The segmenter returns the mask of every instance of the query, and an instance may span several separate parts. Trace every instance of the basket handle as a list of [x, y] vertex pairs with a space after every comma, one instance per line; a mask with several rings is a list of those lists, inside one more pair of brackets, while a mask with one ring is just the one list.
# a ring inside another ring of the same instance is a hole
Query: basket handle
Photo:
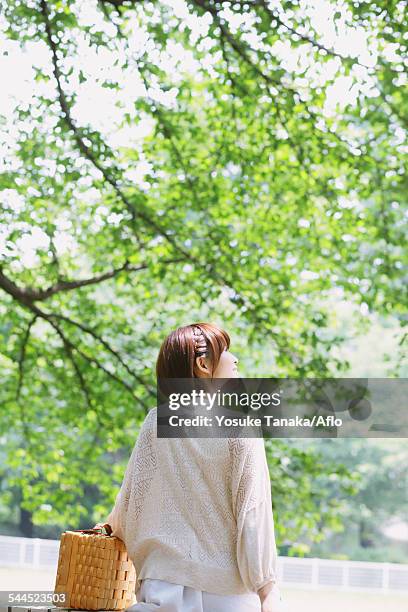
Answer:
[[106, 523], [100, 528], [81, 529], [69, 530], [71, 531], [84, 533], [91, 534], [97, 534], [109, 536], [111, 535], [113, 530], [112, 529], [110, 525]]

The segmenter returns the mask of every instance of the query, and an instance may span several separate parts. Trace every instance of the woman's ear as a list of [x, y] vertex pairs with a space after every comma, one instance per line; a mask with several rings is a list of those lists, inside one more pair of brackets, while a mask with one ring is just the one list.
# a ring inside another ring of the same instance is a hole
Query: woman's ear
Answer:
[[199, 376], [205, 377], [210, 376], [210, 369], [207, 362], [207, 358], [203, 356], [197, 356], [195, 360], [195, 369]]

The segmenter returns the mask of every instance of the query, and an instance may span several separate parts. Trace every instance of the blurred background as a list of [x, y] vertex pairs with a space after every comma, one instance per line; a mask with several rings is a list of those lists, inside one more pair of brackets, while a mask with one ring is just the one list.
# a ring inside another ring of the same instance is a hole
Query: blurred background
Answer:
[[[155, 362], [161, 341], [176, 326], [208, 320], [228, 330], [244, 377], [407, 377], [406, 125], [406, 34], [403, 2], [315, 1], [116, 0], [11, 0], [2, 3], [0, 22], [2, 87], [0, 98], [0, 581], [9, 588], [53, 588], [56, 549], [62, 530], [90, 527], [110, 513], [141, 423], [155, 401]], [[319, 609], [402, 610], [408, 594], [408, 450], [405, 438], [349, 439], [277, 439], [266, 442], [284, 593], [290, 606]]]

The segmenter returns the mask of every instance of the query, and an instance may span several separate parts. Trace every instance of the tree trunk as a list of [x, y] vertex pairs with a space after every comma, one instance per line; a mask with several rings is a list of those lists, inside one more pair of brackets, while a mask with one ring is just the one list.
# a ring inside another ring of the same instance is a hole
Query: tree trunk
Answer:
[[360, 519], [359, 526], [359, 542], [361, 547], [364, 548], [370, 548], [374, 546], [374, 542], [370, 535], [366, 525], [364, 519]]
[[25, 509], [20, 506], [20, 520], [19, 524], [20, 530], [24, 536], [29, 538], [33, 537], [33, 532], [32, 513]]

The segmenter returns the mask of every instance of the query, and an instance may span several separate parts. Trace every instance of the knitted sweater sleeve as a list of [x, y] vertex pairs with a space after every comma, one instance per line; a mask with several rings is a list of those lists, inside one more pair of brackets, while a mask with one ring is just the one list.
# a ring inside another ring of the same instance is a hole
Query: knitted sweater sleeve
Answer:
[[132, 530], [133, 521], [137, 519], [139, 511], [145, 495], [149, 489], [153, 474], [157, 466], [157, 461], [156, 456], [153, 450], [152, 440], [155, 421], [155, 411], [151, 410], [144, 421], [128, 462], [120, 489], [117, 495], [113, 508], [105, 522], [109, 524], [112, 528], [112, 535], [117, 537], [125, 541], [126, 527], [128, 524], [131, 532]]
[[230, 440], [232, 464], [232, 485], [233, 509], [237, 525], [237, 558], [239, 570], [243, 581], [248, 590], [256, 592], [266, 584], [270, 582], [277, 582], [277, 554], [274, 530], [274, 524], [271, 493], [271, 486], [263, 438], [248, 439], [243, 438]]
[[111, 526], [112, 530], [112, 535], [124, 540], [126, 517], [128, 510], [134, 469], [134, 465], [137, 448], [137, 440], [136, 442], [126, 468], [123, 480], [115, 501], [113, 508], [110, 513], [105, 522]]

